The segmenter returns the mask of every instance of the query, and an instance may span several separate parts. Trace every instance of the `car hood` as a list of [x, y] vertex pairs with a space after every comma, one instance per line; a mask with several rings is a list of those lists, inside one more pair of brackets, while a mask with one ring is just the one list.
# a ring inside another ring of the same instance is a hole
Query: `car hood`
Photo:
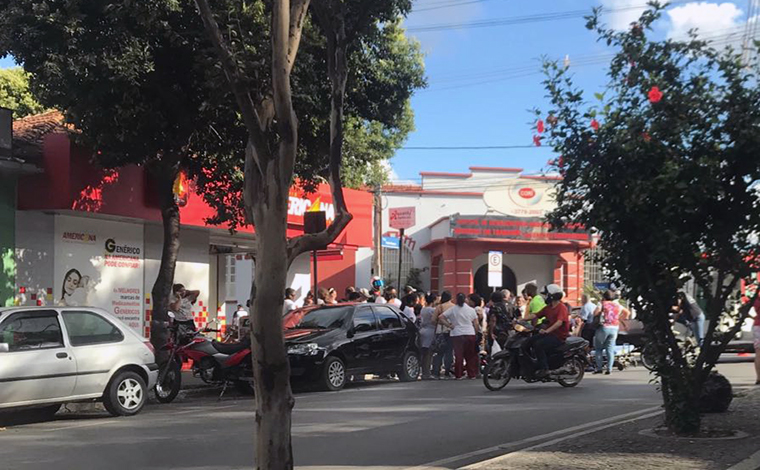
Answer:
[[289, 330], [285, 330], [284, 335], [285, 341], [287, 345], [293, 344], [310, 343], [316, 343], [321, 346], [332, 342], [337, 338], [345, 334], [345, 331], [341, 329], [331, 329], [327, 330], [321, 329], [317, 330], [313, 329], [291, 329]]

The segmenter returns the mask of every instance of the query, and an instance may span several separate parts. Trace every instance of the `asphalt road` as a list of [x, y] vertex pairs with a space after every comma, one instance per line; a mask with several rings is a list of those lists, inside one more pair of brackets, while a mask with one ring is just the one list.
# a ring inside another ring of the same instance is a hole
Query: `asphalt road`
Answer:
[[[552, 438], [567, 436], [611, 422], [645, 414], [662, 402], [646, 371], [640, 366], [608, 376], [587, 376], [577, 388], [565, 389], [556, 384], [529, 384], [513, 382], [500, 392], [488, 392], [479, 380], [402, 383], [392, 381], [370, 382], [335, 393], [309, 392], [297, 393], [293, 432], [296, 465], [302, 468], [378, 467], [399, 468], [426, 466], [437, 468], [455, 468]], [[217, 401], [215, 397], [194, 395], [169, 405], [149, 404], [140, 415], [130, 418], [112, 418], [102, 413], [85, 413], [60, 416], [53, 421], [8, 427], [0, 433], [0, 470], [176, 469], [234, 469], [251, 468], [253, 453], [251, 436], [254, 416], [252, 400], [233, 396]], [[751, 364], [721, 364], [718, 369], [730, 378], [735, 386], [748, 386], [755, 381]]]

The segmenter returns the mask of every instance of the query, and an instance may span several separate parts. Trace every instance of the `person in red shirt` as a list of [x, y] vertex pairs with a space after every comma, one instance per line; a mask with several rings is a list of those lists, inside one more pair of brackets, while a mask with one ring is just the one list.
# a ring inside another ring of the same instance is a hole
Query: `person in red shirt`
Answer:
[[525, 320], [532, 320], [536, 318], [546, 318], [546, 322], [549, 326], [545, 329], [540, 330], [540, 336], [535, 339], [532, 346], [535, 352], [538, 363], [538, 376], [545, 376], [548, 372], [548, 363], [547, 354], [552, 351], [562, 346], [569, 335], [570, 325], [570, 320], [569, 313], [566, 306], [561, 302], [564, 294], [561, 288], [555, 284], [545, 286], [544, 293], [546, 295], [548, 304], [540, 311], [537, 314], [525, 316]]

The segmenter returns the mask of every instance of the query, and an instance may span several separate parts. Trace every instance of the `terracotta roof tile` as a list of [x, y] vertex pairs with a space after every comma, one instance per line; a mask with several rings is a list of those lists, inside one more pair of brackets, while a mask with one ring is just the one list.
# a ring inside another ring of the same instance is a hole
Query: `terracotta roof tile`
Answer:
[[13, 122], [13, 155], [32, 163], [37, 162], [41, 160], [44, 137], [52, 133], [64, 133], [68, 132], [72, 129], [71, 125], [65, 123], [63, 114], [55, 110], [19, 119]]

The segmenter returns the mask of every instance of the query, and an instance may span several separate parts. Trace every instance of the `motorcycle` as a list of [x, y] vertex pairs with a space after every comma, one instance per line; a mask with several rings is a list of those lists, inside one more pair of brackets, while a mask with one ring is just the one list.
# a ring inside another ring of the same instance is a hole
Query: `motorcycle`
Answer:
[[537, 361], [529, 345], [530, 338], [538, 334], [537, 328], [523, 322], [515, 324], [514, 331], [507, 340], [502, 349], [491, 357], [483, 375], [484, 386], [491, 391], [498, 391], [505, 387], [512, 378], [521, 379], [528, 383], [541, 382], [557, 382], [564, 387], [574, 387], [579, 384], [584, 376], [587, 365], [586, 352], [589, 342], [580, 337], [571, 337], [567, 339], [564, 345], [548, 355], [549, 372], [546, 376], [537, 376]]
[[161, 366], [155, 389], [156, 399], [162, 403], [170, 403], [175, 399], [181, 389], [182, 363], [192, 359], [192, 372], [194, 377], [199, 377], [207, 384], [222, 386], [220, 400], [231, 383], [241, 392], [250, 396], [254, 394], [250, 339], [249, 337], [238, 343], [224, 343], [209, 339], [202, 333], [219, 331], [207, 328], [200, 330], [188, 330], [174, 321], [173, 314], [169, 313], [170, 319], [167, 326], [170, 333], [166, 345], [161, 349], [169, 352], [169, 359]]

